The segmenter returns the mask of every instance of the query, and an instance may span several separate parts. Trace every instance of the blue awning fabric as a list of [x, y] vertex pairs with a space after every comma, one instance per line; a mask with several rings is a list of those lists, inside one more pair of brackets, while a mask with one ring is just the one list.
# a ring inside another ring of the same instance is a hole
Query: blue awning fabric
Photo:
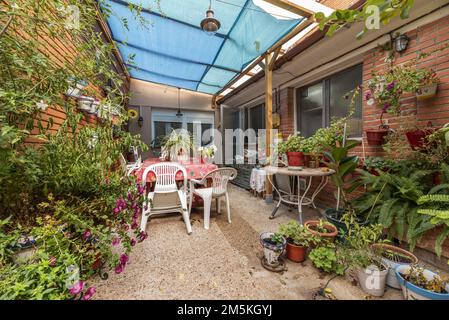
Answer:
[[[209, 0], [137, 0], [108, 0], [106, 9], [112, 12], [107, 19], [113, 37], [125, 61], [131, 60], [128, 65], [131, 77], [138, 79], [211, 94], [215, 94], [244, 69], [249, 63], [262, 54], [298, 24], [302, 19], [280, 19], [268, 13], [254, 4], [252, 0], [216, 0], [211, 3], [216, 17], [221, 23], [221, 28], [213, 36], [205, 32], [199, 26], [209, 6]], [[128, 5], [142, 5], [143, 9], [141, 15], [148, 23], [142, 24], [138, 20]]]

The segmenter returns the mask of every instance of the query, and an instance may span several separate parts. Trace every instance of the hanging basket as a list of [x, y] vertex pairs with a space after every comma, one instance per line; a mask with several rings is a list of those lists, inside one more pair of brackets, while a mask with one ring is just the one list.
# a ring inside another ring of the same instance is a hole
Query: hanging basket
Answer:
[[369, 129], [365, 130], [367, 138], [368, 145], [375, 146], [382, 146], [385, 142], [385, 136], [389, 133], [389, 129], [380, 127], [381, 128], [375, 129]]

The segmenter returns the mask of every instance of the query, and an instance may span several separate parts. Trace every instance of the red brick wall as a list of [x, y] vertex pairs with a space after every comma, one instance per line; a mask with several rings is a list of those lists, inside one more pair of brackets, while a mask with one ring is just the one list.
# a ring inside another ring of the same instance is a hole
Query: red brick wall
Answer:
[[[426, 101], [417, 101], [415, 94], [404, 94], [401, 102], [402, 116], [394, 116], [388, 115], [384, 116], [391, 128], [397, 128], [405, 118], [417, 118], [419, 125], [426, 126], [429, 120], [435, 126], [440, 126], [449, 122], [449, 47], [418, 61], [417, 67], [435, 70], [440, 80], [436, 97]], [[406, 33], [410, 40], [407, 50], [401, 54], [396, 53], [394, 65], [399, 65], [418, 57], [421, 52], [431, 52], [445, 44], [449, 44], [449, 16], [448, 16]], [[371, 78], [372, 72], [381, 72], [387, 69], [387, 65], [385, 61], [386, 53], [376, 48], [365, 53], [363, 59], [363, 81], [365, 85]], [[281, 126], [285, 137], [294, 130], [294, 115], [288, 111], [293, 109], [293, 96], [292, 99], [284, 99], [280, 109], [281, 117]], [[364, 100], [363, 109], [363, 123], [364, 129], [375, 128], [379, 126], [380, 108], [376, 106], [369, 106]], [[336, 202], [334, 197], [335, 189], [331, 183], [318, 195], [316, 203], [323, 207], [334, 207]], [[431, 251], [433, 250], [436, 231], [432, 231], [424, 237], [418, 246]], [[380, 156], [384, 154], [382, 147], [368, 146], [365, 133], [363, 136], [366, 156]], [[449, 240], [445, 240], [443, 256], [449, 257]], [[363, 148], [359, 146], [353, 153], [363, 157]], [[293, 89], [289, 88], [283, 90], [285, 96], [289, 93], [294, 94]], [[362, 189], [358, 194], [364, 191]]]
[[[294, 88], [285, 88], [280, 91], [280, 104], [278, 108], [278, 113], [280, 114], [281, 122], [279, 130], [283, 135], [284, 139], [288, 138], [289, 135], [294, 133], [294, 117]], [[274, 105], [276, 105], [276, 101], [273, 101]]]
[[[436, 97], [432, 99], [418, 102], [413, 93], [404, 94], [401, 103], [402, 117], [387, 115], [383, 117], [388, 121], [388, 125], [394, 129], [398, 127], [405, 117], [409, 116], [417, 119], [420, 126], [426, 126], [429, 120], [435, 126], [441, 126], [449, 121], [449, 47], [447, 49], [434, 53], [424, 59], [418, 60], [417, 67], [431, 69], [435, 70], [440, 80]], [[434, 50], [449, 42], [449, 16], [448, 16], [407, 33], [406, 34], [410, 39], [408, 49], [401, 55], [397, 53], [394, 65], [399, 65], [418, 57], [421, 52], [429, 52]], [[376, 48], [364, 54], [363, 75], [364, 84], [370, 80], [372, 72], [381, 72], [386, 70], [385, 55]], [[377, 128], [379, 124], [380, 108], [374, 105], [370, 106], [364, 100], [363, 111], [364, 129]], [[367, 155], [383, 155], [383, 147], [367, 146], [366, 134], [364, 137]]]

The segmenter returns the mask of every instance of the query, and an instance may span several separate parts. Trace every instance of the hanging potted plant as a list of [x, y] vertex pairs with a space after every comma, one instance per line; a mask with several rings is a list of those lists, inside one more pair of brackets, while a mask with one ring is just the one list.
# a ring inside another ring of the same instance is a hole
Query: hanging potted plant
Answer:
[[260, 240], [262, 247], [263, 245], [264, 258], [267, 264], [271, 266], [275, 267], [279, 265], [279, 257], [283, 252], [286, 246], [286, 240], [283, 236], [278, 233], [265, 232], [260, 235]]
[[396, 273], [395, 269], [399, 266], [409, 266], [412, 264], [416, 264], [418, 261], [417, 257], [410, 252], [404, 249], [394, 246], [387, 244], [384, 243], [380, 244], [373, 244], [371, 247], [372, 251], [376, 253], [380, 257], [382, 262], [389, 267], [387, 279], [387, 285], [396, 289], [400, 289], [400, 285], [397, 279]]
[[168, 161], [187, 161], [190, 156], [190, 152], [192, 145], [192, 138], [189, 132], [183, 129], [179, 130], [173, 130], [166, 138], [163, 145], [161, 154], [164, 159]]
[[421, 69], [417, 71], [417, 77], [419, 80], [416, 90], [416, 96], [419, 101], [426, 100], [432, 98], [436, 95], [437, 91], [438, 85], [439, 80], [434, 70], [429, 70]]
[[415, 265], [401, 265], [396, 268], [395, 272], [405, 299], [410, 300], [449, 300], [449, 280], [443, 278], [437, 274], [427, 269], [421, 268]]
[[310, 244], [313, 240], [313, 235], [306, 229], [296, 221], [293, 220], [286, 224], [282, 224], [279, 228], [279, 234], [286, 238], [287, 242], [286, 250], [288, 259], [294, 262], [303, 262], [306, 258], [307, 250]]
[[412, 129], [405, 132], [405, 134], [410, 145], [413, 150], [419, 150], [425, 148], [428, 143], [428, 137], [436, 131], [438, 129], [432, 127], [432, 123], [433, 122], [429, 121], [426, 128], [418, 128], [416, 127]]
[[295, 135], [290, 135], [286, 141], [279, 144], [278, 147], [279, 152], [287, 155], [288, 166], [293, 169], [298, 168], [302, 168], [305, 164], [305, 156], [302, 150], [301, 144], [304, 139], [301, 135], [297, 134], [293, 134]]

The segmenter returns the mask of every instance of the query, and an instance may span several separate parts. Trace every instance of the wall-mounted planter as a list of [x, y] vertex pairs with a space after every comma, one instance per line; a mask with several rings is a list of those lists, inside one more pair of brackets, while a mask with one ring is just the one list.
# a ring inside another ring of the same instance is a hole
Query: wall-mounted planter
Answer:
[[92, 105], [95, 101], [93, 98], [84, 96], [80, 96], [77, 102], [77, 109], [80, 111], [86, 112], [90, 112], [92, 107]]
[[375, 146], [380, 146], [384, 144], [385, 140], [384, 141], [385, 136], [389, 133], [389, 129], [382, 129], [378, 128], [380, 129], [369, 129], [365, 130], [367, 138], [368, 145]]
[[427, 137], [433, 133], [434, 133], [435, 129], [431, 128], [428, 128], [424, 129], [420, 129], [409, 131], [405, 133], [408, 141], [410, 145], [413, 150], [420, 149], [422, 149], [425, 145], [427, 141]]
[[420, 87], [420, 88], [416, 90], [416, 96], [419, 101], [430, 99], [434, 97], [436, 94], [438, 85], [437, 83], [432, 85]]
[[79, 81], [75, 83], [75, 81], [69, 81], [70, 86], [66, 92], [66, 95], [71, 97], [78, 98], [82, 96], [82, 90], [84, 90], [88, 85], [89, 84], [85, 81]]

